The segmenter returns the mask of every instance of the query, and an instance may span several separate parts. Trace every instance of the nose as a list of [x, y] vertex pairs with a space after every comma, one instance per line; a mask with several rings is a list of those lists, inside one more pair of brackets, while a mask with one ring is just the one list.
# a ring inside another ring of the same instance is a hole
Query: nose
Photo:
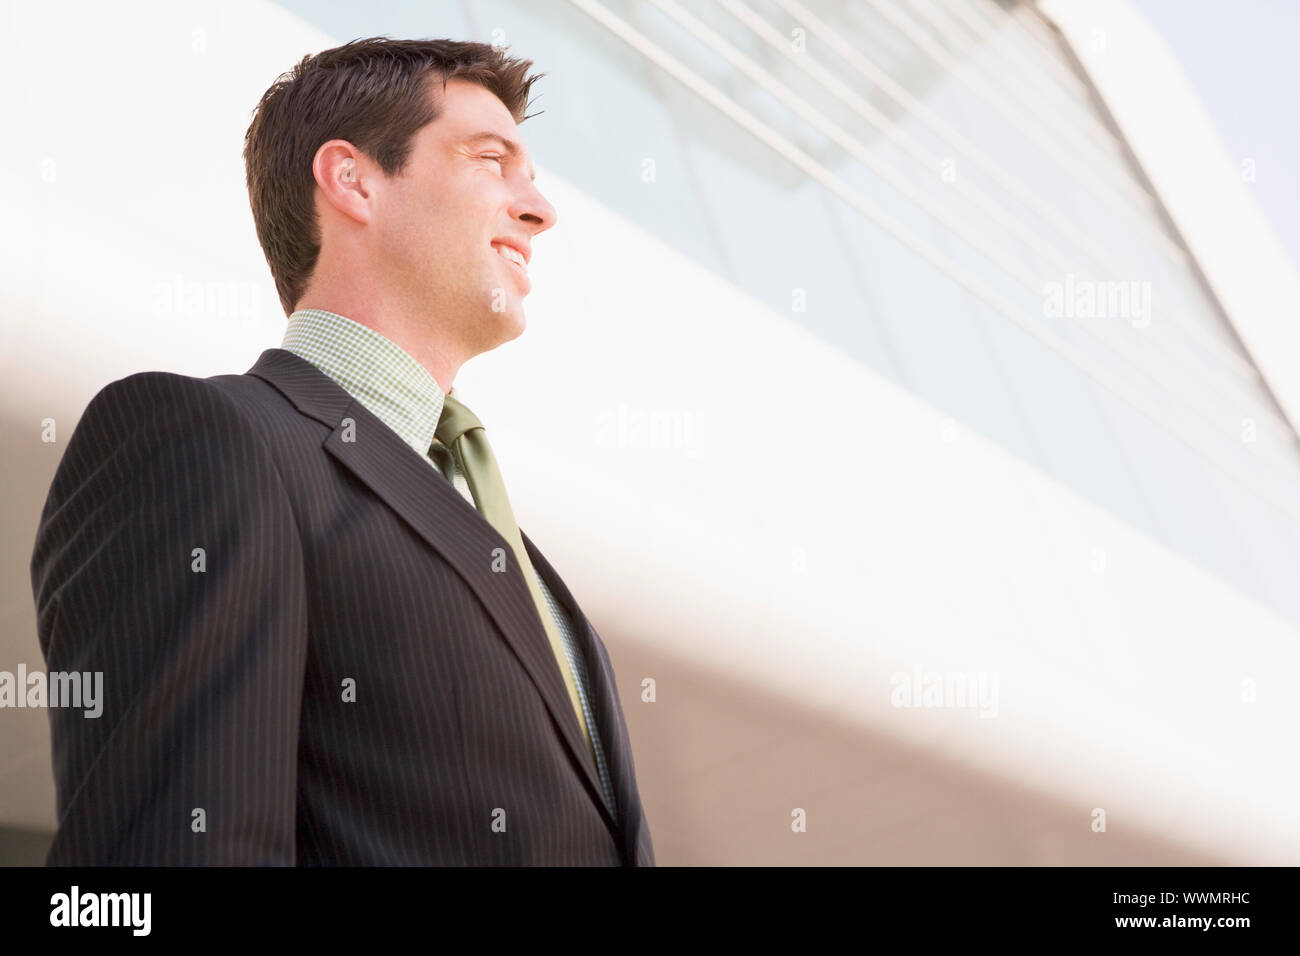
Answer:
[[514, 217], [529, 224], [532, 235], [536, 235], [553, 227], [558, 219], [558, 215], [554, 207], [543, 195], [533, 181], [521, 177], [523, 186], [512, 213]]

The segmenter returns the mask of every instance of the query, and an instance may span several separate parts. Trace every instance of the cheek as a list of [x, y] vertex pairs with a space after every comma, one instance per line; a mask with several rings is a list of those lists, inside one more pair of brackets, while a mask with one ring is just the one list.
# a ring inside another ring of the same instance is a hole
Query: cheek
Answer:
[[382, 211], [381, 240], [386, 255], [400, 257], [404, 248], [409, 249], [417, 232], [421, 218], [412, 208], [409, 202], [399, 195], [387, 197], [385, 207]]
[[390, 260], [419, 266], [421, 271], [450, 278], [474, 275], [479, 283], [485, 280], [485, 274], [493, 267], [488, 226], [490, 219], [480, 204], [467, 201], [474, 183], [463, 183], [453, 186], [407, 189], [389, 196], [384, 243]]
[[454, 245], [448, 242], [449, 231], [444, 217], [446, 212], [431, 205], [422, 208], [412, 203], [394, 217], [386, 238], [386, 244], [391, 255], [401, 261], [418, 262], [426, 267], [431, 263], [443, 262], [454, 254]]
[[410, 207], [407, 216], [412, 234], [421, 237], [424, 245], [434, 245], [449, 249], [465, 249], [480, 237], [482, 232], [481, 225], [462, 205], [447, 201], [440, 201], [435, 198]]

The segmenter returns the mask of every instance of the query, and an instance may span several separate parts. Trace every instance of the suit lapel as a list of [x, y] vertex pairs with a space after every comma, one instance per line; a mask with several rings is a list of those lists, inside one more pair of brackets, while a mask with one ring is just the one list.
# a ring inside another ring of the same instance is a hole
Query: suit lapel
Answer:
[[459, 492], [386, 425], [319, 369], [285, 349], [266, 349], [249, 372], [275, 387], [303, 413], [332, 429], [322, 446], [388, 505], [455, 569], [482, 602], [534, 683], [609, 826], [617, 826], [606, 810], [599, 778], [530, 591], [516, 562], [508, 560], [506, 574], [491, 570], [498, 550], [511, 555], [510, 545]]
[[570, 616], [583, 654], [588, 664], [592, 702], [614, 787], [618, 814], [617, 822], [625, 858], [629, 865], [634, 865], [638, 858], [636, 843], [639, 837], [643, 812], [636, 787], [630, 744], [611, 664], [589, 621], [581, 611], [566, 585], [541, 552], [521, 529], [521, 535], [530, 558], [554, 595]]

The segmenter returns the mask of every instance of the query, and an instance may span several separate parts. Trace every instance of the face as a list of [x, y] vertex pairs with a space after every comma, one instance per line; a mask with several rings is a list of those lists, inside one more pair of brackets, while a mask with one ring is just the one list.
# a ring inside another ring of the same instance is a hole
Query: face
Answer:
[[433, 83], [434, 94], [439, 100], [439, 117], [416, 133], [406, 169], [375, 190], [372, 222], [380, 279], [413, 315], [427, 316], [442, 341], [459, 345], [465, 359], [520, 336], [525, 326], [523, 300], [532, 287], [527, 272], [534, 237], [555, 225], [556, 211], [535, 187], [532, 160], [505, 105], [482, 85], [454, 78], [445, 84]]

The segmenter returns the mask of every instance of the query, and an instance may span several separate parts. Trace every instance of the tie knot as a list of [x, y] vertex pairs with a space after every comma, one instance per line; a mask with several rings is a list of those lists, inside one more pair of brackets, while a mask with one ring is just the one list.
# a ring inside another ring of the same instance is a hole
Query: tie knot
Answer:
[[463, 404], [450, 396], [445, 396], [442, 412], [434, 436], [442, 443], [450, 447], [466, 432], [472, 429], [483, 427], [477, 416]]

